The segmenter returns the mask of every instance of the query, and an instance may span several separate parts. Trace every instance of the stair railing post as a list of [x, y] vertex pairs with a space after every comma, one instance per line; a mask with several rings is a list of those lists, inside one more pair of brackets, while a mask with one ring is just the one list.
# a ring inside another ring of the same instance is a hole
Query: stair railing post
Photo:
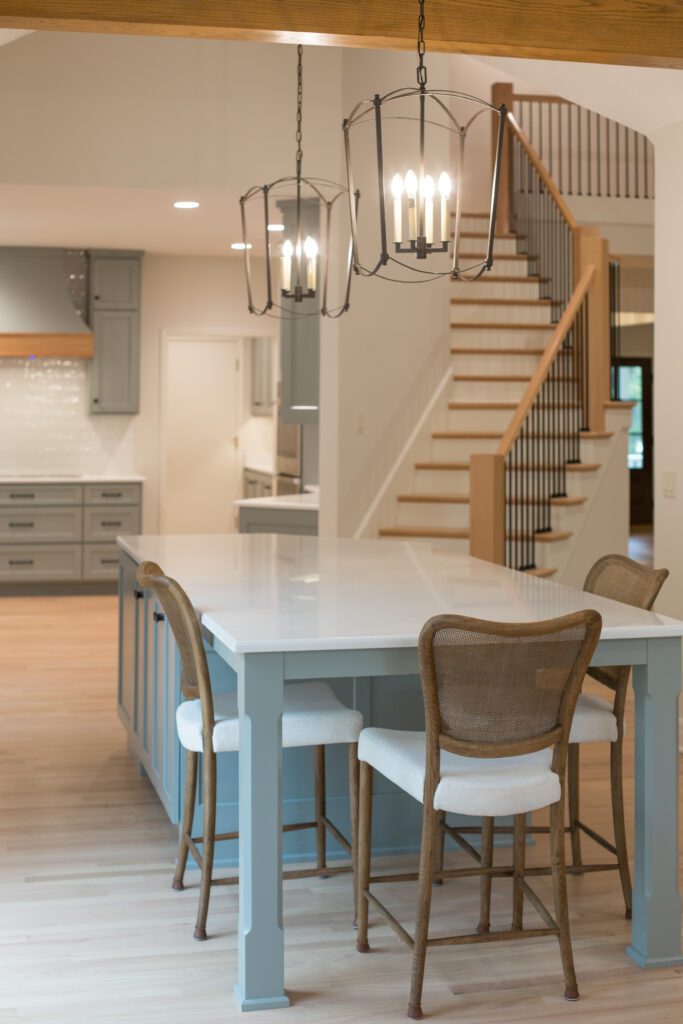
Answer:
[[505, 463], [504, 456], [497, 454], [472, 454], [470, 460], [470, 554], [474, 557], [499, 564], [505, 565]]
[[[512, 208], [513, 194], [512, 133], [506, 125], [501, 158], [500, 180], [498, 197], [496, 225], [497, 231], [501, 233], [509, 232], [513, 223], [513, 212]], [[492, 86], [491, 101], [493, 105], [499, 108], [503, 103], [508, 110], [512, 112], [514, 95], [512, 83], [494, 83]], [[499, 124], [498, 115], [492, 114], [492, 139], [491, 144], [492, 164], [494, 163], [497, 147]]]
[[595, 272], [588, 295], [588, 359], [585, 371], [588, 375], [587, 387], [588, 395], [588, 423], [590, 431], [605, 431], [605, 407], [610, 397], [610, 313], [609, 290], [609, 259], [608, 242], [600, 236], [599, 228], [595, 226], [580, 226], [574, 231], [575, 283], [579, 280], [586, 267], [594, 265]]

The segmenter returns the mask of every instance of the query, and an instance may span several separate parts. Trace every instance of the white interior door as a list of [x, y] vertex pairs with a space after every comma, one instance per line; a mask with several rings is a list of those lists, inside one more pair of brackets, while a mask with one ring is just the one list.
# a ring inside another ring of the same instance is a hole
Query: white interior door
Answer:
[[160, 528], [163, 533], [219, 533], [234, 531], [234, 503], [240, 492], [238, 438], [239, 420], [238, 397], [239, 344], [235, 339], [166, 335], [162, 344], [161, 388], [160, 501]]

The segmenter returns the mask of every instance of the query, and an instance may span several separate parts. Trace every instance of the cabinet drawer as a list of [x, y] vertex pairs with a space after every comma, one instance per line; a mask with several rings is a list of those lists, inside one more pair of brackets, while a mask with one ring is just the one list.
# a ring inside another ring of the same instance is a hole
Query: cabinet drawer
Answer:
[[80, 579], [82, 564], [82, 549], [80, 545], [46, 545], [24, 545], [18, 546], [0, 545], [0, 581], [7, 582]]
[[24, 507], [0, 510], [0, 543], [10, 543], [23, 544], [37, 542], [53, 542], [80, 541], [82, 532], [83, 512], [81, 507], [73, 508], [34, 508]]
[[34, 484], [18, 482], [16, 483], [0, 483], [0, 506], [42, 506], [81, 505], [83, 494], [81, 485], [73, 484]]
[[83, 539], [87, 542], [115, 540], [118, 535], [125, 534], [138, 534], [140, 527], [140, 508], [131, 506], [106, 508], [86, 507], [84, 511], [84, 528]]
[[118, 576], [119, 562], [119, 550], [116, 544], [84, 544], [83, 549], [83, 577], [88, 580], [109, 579], [114, 579]]
[[89, 505], [136, 505], [140, 503], [140, 483], [105, 483], [103, 484], [86, 484], [84, 488], [84, 504]]

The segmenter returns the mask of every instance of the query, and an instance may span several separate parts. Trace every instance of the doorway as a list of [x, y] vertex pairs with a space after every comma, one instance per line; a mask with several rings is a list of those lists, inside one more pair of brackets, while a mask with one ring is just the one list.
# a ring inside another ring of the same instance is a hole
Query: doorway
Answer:
[[633, 525], [651, 524], [653, 520], [653, 445], [652, 422], [652, 359], [643, 357], [621, 358], [618, 366], [619, 382], [619, 398], [623, 401], [633, 401], [634, 405], [628, 440], [628, 463], [630, 474], [630, 520]]
[[160, 386], [160, 417], [159, 528], [161, 533], [220, 533], [234, 531], [234, 502], [240, 494], [239, 425], [240, 421], [238, 376], [241, 345], [239, 339], [196, 333], [163, 332], [161, 348]]

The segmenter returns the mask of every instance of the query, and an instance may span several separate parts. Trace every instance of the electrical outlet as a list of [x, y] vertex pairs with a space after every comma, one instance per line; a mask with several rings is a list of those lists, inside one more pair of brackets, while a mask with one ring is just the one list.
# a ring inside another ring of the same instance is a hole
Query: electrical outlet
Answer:
[[677, 474], [672, 471], [664, 471], [662, 477], [662, 492], [664, 497], [672, 498], [676, 498], [677, 480]]

